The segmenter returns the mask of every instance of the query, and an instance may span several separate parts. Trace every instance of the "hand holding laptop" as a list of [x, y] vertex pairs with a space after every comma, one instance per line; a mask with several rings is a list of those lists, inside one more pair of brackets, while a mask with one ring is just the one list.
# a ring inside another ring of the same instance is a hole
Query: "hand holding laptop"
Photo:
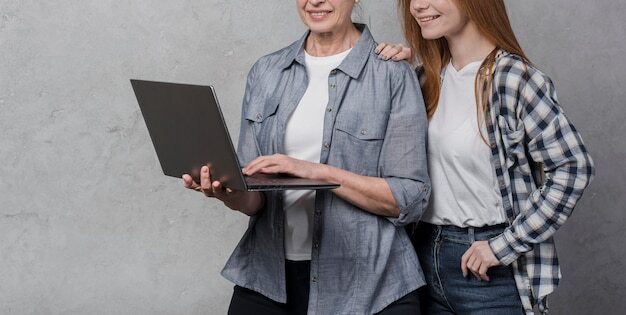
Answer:
[[216, 198], [223, 202], [225, 206], [233, 210], [239, 211], [249, 215], [253, 215], [264, 205], [264, 198], [261, 192], [251, 192], [238, 190], [224, 187], [220, 181], [211, 181], [210, 171], [208, 166], [203, 166], [200, 171], [200, 184], [196, 183], [189, 174], [184, 174], [182, 177], [184, 185], [186, 188], [201, 192], [206, 196]]
[[[208, 166], [202, 166], [200, 173], [200, 184], [196, 183], [188, 173], [182, 176], [185, 188], [192, 189], [201, 192], [208, 197], [213, 197], [218, 199], [231, 209], [241, 211], [248, 214], [256, 213], [263, 205], [263, 196], [259, 193], [237, 190], [226, 187], [219, 181], [212, 181], [210, 174], [210, 170]], [[247, 176], [252, 176], [258, 173], [271, 174], [285, 174], [301, 178], [314, 178], [316, 169], [325, 166], [322, 164], [295, 159], [285, 155], [277, 154], [269, 156], [261, 156], [250, 162], [242, 171]]]

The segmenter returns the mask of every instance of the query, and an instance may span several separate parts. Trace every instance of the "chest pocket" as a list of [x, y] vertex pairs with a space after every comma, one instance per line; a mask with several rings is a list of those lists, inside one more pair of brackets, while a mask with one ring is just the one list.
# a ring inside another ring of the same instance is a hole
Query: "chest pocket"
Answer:
[[371, 176], [378, 176], [378, 163], [386, 131], [389, 114], [389, 112], [343, 112], [341, 116], [337, 118], [331, 151], [332, 155], [337, 155], [341, 164], [342, 168], [362, 175]]
[[275, 144], [273, 141], [276, 129], [276, 116], [279, 103], [279, 98], [270, 98], [263, 100], [251, 101], [248, 106], [247, 110], [245, 112], [244, 117], [254, 132], [257, 146], [263, 156], [274, 153], [272, 149]]
[[525, 140], [526, 136], [523, 124], [519, 124], [512, 129], [504, 117], [498, 115], [498, 125], [502, 134], [502, 140], [504, 145], [506, 156], [506, 167], [510, 170], [520, 172], [525, 175], [531, 175], [531, 169], [525, 144]]

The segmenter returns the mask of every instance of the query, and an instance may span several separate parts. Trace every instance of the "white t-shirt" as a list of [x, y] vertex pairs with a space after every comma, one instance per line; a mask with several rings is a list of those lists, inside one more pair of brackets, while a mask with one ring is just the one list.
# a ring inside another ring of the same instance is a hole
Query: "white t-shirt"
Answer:
[[[329, 74], [334, 69], [338, 67], [351, 50], [347, 50], [339, 54], [325, 57], [314, 57], [305, 52], [305, 61], [309, 83], [306, 91], [287, 123], [284, 143], [285, 153], [289, 156], [294, 158], [318, 163], [320, 159], [323, 137], [324, 120], [329, 98], [328, 89]], [[285, 227], [285, 251], [286, 259], [296, 261], [311, 260], [313, 226], [313, 218], [315, 199], [315, 191], [311, 190], [284, 191]]]
[[491, 164], [491, 149], [483, 140], [481, 134], [486, 137], [487, 133], [484, 121], [480, 123], [481, 132], [478, 124], [475, 93], [475, 79], [482, 61], [470, 63], [458, 72], [450, 62], [445, 69], [438, 106], [429, 124], [428, 135], [428, 164], [432, 187], [431, 201], [421, 220], [438, 225], [454, 225], [460, 227], [479, 227], [506, 222], [506, 217], [501, 208], [501, 197], [497, 187], [496, 176]]

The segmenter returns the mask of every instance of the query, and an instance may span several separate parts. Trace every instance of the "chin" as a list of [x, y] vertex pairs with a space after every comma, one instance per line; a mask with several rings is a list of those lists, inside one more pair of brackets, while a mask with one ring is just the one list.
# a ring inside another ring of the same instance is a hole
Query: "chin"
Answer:
[[335, 27], [326, 25], [322, 25], [318, 23], [310, 23], [308, 26], [311, 32], [316, 33], [327, 33], [332, 32], [337, 28]]
[[443, 37], [443, 35], [438, 32], [436, 32], [425, 30], [427, 31], [421, 30], [422, 38], [423, 38], [427, 40], [435, 40]]

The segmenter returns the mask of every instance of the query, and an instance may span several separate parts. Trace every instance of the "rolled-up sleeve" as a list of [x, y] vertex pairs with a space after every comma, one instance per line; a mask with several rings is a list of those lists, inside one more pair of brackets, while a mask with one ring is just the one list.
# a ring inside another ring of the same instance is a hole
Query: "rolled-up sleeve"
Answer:
[[388, 218], [394, 225], [401, 226], [418, 221], [427, 205], [430, 194], [430, 182], [427, 170], [426, 139], [427, 133], [427, 121], [424, 103], [417, 77], [407, 63], [401, 63], [396, 76], [392, 79], [391, 110], [380, 158], [380, 173], [388, 184], [400, 210], [399, 218]]

